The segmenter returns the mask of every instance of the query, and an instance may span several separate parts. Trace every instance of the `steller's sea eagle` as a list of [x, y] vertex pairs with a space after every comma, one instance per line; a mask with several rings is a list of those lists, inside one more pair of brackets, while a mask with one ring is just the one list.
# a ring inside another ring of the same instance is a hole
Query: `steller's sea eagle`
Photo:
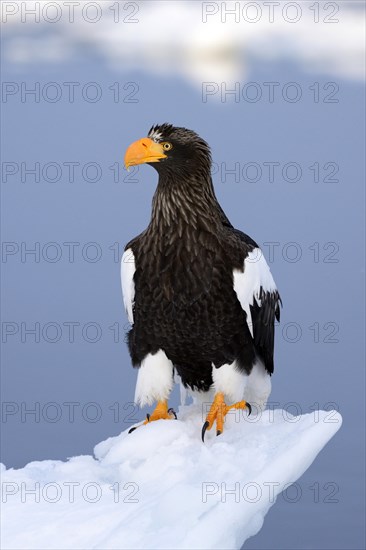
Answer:
[[274, 330], [275, 319], [279, 320], [281, 299], [263, 254], [256, 242], [231, 224], [217, 201], [211, 178], [211, 157], [209, 145], [193, 131], [165, 123], [153, 126], [146, 137], [131, 144], [125, 154], [125, 168], [144, 163], [151, 164], [160, 176], [153, 200], [151, 220], [147, 228], [126, 245], [121, 264], [122, 286], [125, 307], [132, 327], [128, 334], [128, 345], [133, 365], [138, 368], [135, 401], [141, 406], [157, 403], [155, 410], [144, 423], [177, 417], [168, 406], [168, 397], [173, 387], [175, 374], [179, 375], [182, 386], [202, 397], [214, 389], [215, 395], [202, 430], [202, 438], [216, 421], [217, 436], [223, 432], [224, 418], [229, 409], [251, 409], [250, 402], [260, 408], [264, 407], [271, 389], [270, 376], [273, 372]]

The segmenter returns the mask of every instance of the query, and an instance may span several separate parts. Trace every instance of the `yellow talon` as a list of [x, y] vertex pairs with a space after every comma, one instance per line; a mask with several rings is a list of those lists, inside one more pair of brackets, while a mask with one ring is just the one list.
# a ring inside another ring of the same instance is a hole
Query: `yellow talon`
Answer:
[[146, 420], [139, 426], [132, 427], [129, 431], [129, 434], [136, 429], [141, 426], [146, 425], [151, 422], [162, 419], [177, 419], [175, 411], [171, 408], [168, 409], [168, 404], [167, 399], [163, 401], [158, 401], [156, 406], [152, 414], [147, 414]]
[[151, 415], [147, 415], [147, 418], [143, 423], [144, 426], [150, 422], [162, 419], [171, 419], [175, 417], [176, 419], [176, 416], [173, 410], [174, 409], [168, 409], [168, 403], [165, 399], [165, 401], [158, 401], [156, 407]]
[[217, 435], [223, 434], [224, 422], [225, 417], [229, 410], [234, 409], [243, 409], [248, 408], [249, 414], [250, 415], [252, 410], [250, 404], [245, 401], [241, 401], [229, 406], [225, 404], [224, 394], [220, 392], [215, 395], [214, 401], [211, 406], [205, 422], [202, 429], [202, 441], [204, 441], [205, 431], [211, 429], [216, 420]]

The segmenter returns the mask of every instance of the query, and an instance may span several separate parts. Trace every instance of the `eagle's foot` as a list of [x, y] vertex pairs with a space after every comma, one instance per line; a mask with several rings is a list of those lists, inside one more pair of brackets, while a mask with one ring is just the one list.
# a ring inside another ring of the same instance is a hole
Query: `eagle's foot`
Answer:
[[136, 429], [141, 426], [146, 425], [151, 422], [162, 419], [177, 419], [177, 416], [173, 408], [168, 408], [168, 403], [165, 399], [165, 401], [158, 401], [158, 402], [152, 414], [146, 414], [146, 420], [139, 426], [132, 427], [129, 431], [129, 433], [133, 432]]
[[211, 406], [205, 422], [202, 429], [202, 439], [203, 443], [206, 431], [211, 429], [216, 420], [216, 434], [217, 436], [223, 433], [224, 425], [224, 421], [225, 417], [229, 410], [234, 409], [243, 409], [248, 408], [248, 415], [250, 415], [252, 410], [251, 405], [245, 401], [241, 401], [229, 406], [225, 404], [224, 393], [220, 392], [215, 395], [214, 401]]
[[167, 401], [158, 401], [156, 407], [151, 415], [147, 414], [147, 418], [143, 423], [144, 426], [150, 422], [162, 419], [177, 419], [175, 411], [171, 408], [168, 409], [168, 405]]

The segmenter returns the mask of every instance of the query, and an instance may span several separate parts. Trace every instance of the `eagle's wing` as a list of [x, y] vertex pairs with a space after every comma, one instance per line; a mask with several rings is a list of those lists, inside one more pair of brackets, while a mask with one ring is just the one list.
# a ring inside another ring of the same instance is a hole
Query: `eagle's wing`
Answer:
[[126, 248], [121, 261], [121, 280], [123, 299], [126, 312], [130, 323], [133, 324], [134, 321], [133, 316], [133, 311], [135, 295], [134, 275], [135, 271], [135, 260], [133, 252], [131, 248]]
[[233, 274], [234, 288], [240, 303], [246, 313], [248, 326], [254, 341], [257, 352], [264, 363], [266, 369], [269, 373], [273, 373], [274, 328], [276, 318], [278, 322], [280, 318], [280, 309], [281, 299], [271, 273], [268, 265], [260, 248], [255, 246], [247, 255], [244, 261], [244, 267], [243, 271], [235, 269]]

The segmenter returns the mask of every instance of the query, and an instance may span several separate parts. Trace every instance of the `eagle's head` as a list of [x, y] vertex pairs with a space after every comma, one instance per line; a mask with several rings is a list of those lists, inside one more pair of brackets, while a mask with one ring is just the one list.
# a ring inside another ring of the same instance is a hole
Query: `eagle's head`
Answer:
[[183, 174], [192, 173], [198, 170], [201, 172], [210, 172], [211, 164], [211, 157], [209, 145], [193, 131], [182, 127], [176, 127], [167, 123], [163, 123], [165, 124], [152, 126], [147, 136], [136, 141], [129, 146], [126, 152], [124, 161], [126, 168], [145, 163], [152, 165], [160, 175], [168, 174], [172, 175], [181, 173]]

